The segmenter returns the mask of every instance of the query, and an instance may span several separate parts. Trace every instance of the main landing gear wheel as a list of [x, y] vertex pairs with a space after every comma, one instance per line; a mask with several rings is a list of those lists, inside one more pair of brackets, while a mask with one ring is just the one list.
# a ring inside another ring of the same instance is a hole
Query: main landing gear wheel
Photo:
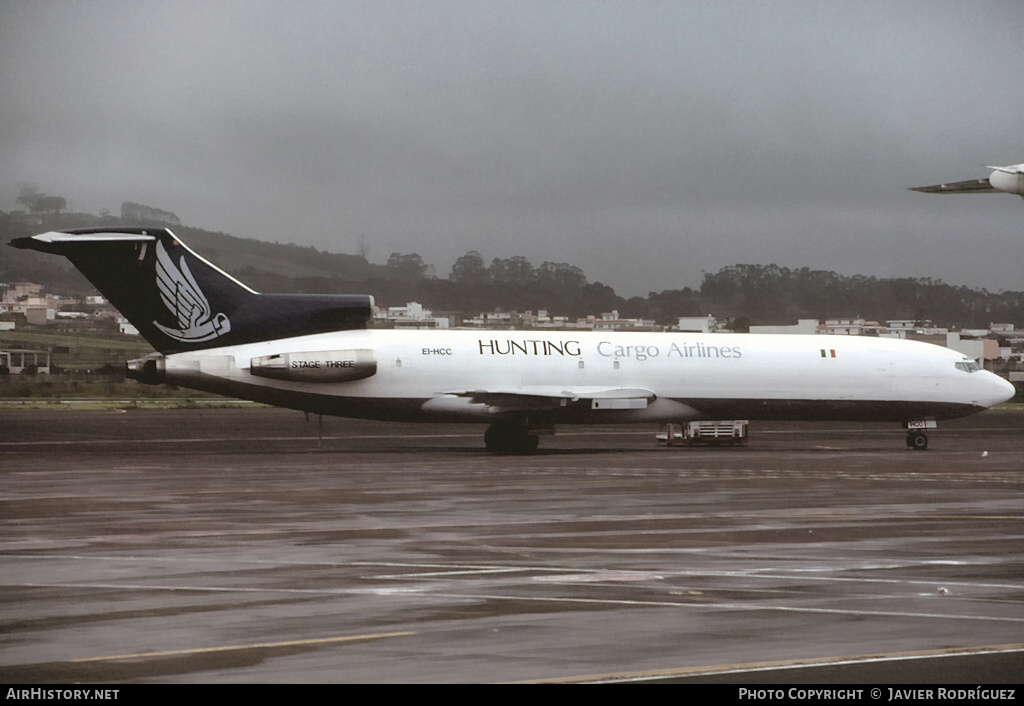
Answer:
[[914, 450], [918, 450], [922, 451], [927, 449], [928, 445], [927, 437], [923, 432], [917, 431], [913, 431], [908, 433], [906, 441], [908, 447]]
[[497, 423], [490, 426], [485, 433], [484, 438], [487, 451], [492, 453], [503, 454], [524, 455], [534, 453], [538, 447], [539, 437], [530, 434], [528, 428], [514, 423]]

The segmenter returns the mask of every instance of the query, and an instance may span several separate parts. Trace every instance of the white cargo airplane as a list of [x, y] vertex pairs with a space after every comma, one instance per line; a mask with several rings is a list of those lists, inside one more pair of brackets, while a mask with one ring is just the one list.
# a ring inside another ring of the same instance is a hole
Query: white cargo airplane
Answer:
[[1013, 397], [1014, 387], [961, 354], [933, 345], [897, 339], [839, 336], [782, 336], [739, 334], [495, 331], [367, 330], [373, 298], [356, 295], [281, 295], [256, 293], [189, 249], [166, 228], [73, 229], [16, 239], [12, 246], [65, 255], [132, 322], [159, 353], [127, 363], [127, 377], [146, 383], [167, 383], [319, 414], [409, 422], [482, 422], [490, 425], [484, 436], [488, 451], [526, 454], [536, 449], [539, 435], [553, 433], [555, 423], [592, 424], [737, 419], [878, 421], [902, 422], [908, 430], [907, 444], [916, 450], [928, 447], [922, 429], [935, 427], [935, 421], [976, 413]]
[[1002, 167], [990, 166], [986, 168], [994, 170], [988, 178], [918, 187], [910, 189], [918, 192], [931, 193], [1004, 193], [1016, 194], [1024, 198], [1024, 163]]

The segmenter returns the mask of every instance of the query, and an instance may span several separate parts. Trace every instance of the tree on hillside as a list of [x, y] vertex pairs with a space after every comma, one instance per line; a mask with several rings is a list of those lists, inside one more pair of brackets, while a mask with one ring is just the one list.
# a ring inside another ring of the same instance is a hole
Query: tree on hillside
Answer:
[[489, 268], [490, 277], [492, 282], [499, 285], [506, 285], [514, 287], [522, 287], [529, 286], [534, 281], [534, 269], [532, 265], [525, 257], [517, 256], [507, 259], [494, 258]]
[[540, 287], [557, 291], [562, 291], [580, 289], [587, 285], [587, 279], [583, 270], [578, 267], [563, 263], [544, 262], [541, 266], [536, 269], [536, 280]]
[[24, 206], [32, 213], [37, 213], [50, 212], [58, 214], [65, 209], [67, 203], [65, 198], [60, 196], [50, 196], [40, 192], [38, 186], [34, 184], [25, 184], [21, 186], [16, 202]]
[[389, 277], [402, 280], [417, 280], [422, 279], [427, 269], [427, 266], [420, 255], [416, 253], [408, 254], [403, 254], [395, 252], [390, 255], [386, 266]]
[[16, 202], [26, 207], [31, 212], [36, 212], [36, 202], [43, 196], [40, 192], [38, 186], [34, 184], [23, 184], [20, 189]]
[[44, 196], [38, 200], [36, 205], [39, 211], [44, 212], [51, 212], [57, 214], [66, 208], [66, 200], [64, 197], [56, 196]]
[[479, 286], [487, 283], [489, 278], [487, 268], [481, 255], [478, 251], [473, 250], [458, 258], [452, 267], [449, 279], [456, 284], [472, 287]]

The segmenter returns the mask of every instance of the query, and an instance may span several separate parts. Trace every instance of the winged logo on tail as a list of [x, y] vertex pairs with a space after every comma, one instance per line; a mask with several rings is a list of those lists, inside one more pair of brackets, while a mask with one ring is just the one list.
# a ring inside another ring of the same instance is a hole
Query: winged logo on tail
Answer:
[[179, 258], [179, 266], [175, 264], [160, 241], [156, 246], [156, 282], [162, 302], [178, 321], [178, 329], [165, 326], [154, 320], [153, 324], [166, 336], [181, 342], [193, 343], [211, 340], [229, 332], [231, 328], [230, 321], [224, 313], [213, 314], [209, 302], [191, 273], [184, 257]]

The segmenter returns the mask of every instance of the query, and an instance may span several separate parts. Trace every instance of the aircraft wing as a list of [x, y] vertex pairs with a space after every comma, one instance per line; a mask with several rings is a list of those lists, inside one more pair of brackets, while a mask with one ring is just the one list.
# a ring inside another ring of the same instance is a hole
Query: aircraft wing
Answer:
[[992, 186], [989, 179], [976, 179], [965, 181], [939, 184], [927, 186], [911, 188], [910, 190], [926, 193], [1000, 193], [1000, 191]]
[[610, 388], [580, 387], [572, 389], [564, 389], [552, 387], [537, 386], [514, 389], [471, 390], [449, 391], [441, 394], [467, 399], [469, 404], [480, 405], [492, 408], [494, 412], [515, 411], [537, 411], [555, 409], [582, 401], [589, 402], [592, 409], [631, 409], [644, 408], [658, 396], [653, 391], [641, 388]]

